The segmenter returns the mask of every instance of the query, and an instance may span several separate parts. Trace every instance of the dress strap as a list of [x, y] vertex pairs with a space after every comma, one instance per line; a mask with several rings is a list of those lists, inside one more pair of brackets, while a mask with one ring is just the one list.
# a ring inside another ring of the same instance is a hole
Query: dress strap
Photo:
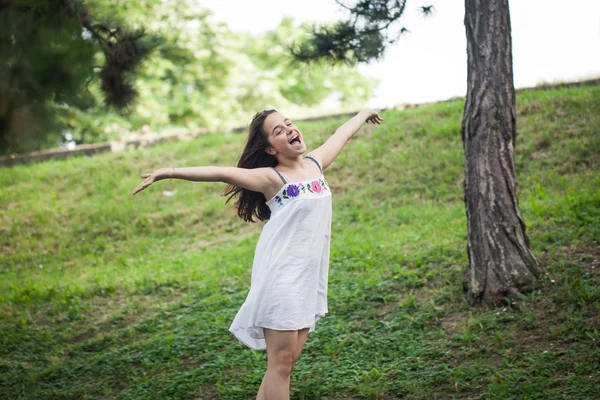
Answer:
[[287, 182], [283, 175], [278, 170], [273, 167], [271, 167], [279, 176], [282, 180], [285, 185]]
[[319, 164], [313, 157], [309, 156], [305, 156], [305, 158], [307, 158], [313, 161], [318, 167], [321, 173], [322, 173], [322, 170], [320, 165]]

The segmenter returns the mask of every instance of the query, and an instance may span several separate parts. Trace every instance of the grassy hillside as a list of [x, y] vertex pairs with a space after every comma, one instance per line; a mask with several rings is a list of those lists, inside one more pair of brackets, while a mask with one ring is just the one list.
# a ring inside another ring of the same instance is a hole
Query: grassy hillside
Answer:
[[[325, 173], [332, 189], [334, 209], [329, 286], [329, 315], [317, 323], [292, 376], [292, 398], [299, 399], [484, 399], [592, 399], [600, 390], [600, 174], [600, 86], [524, 92], [518, 95], [516, 162], [519, 202], [533, 250], [545, 270], [525, 310], [470, 308], [463, 299], [461, 273], [466, 267], [466, 217], [463, 199], [463, 154], [460, 130], [463, 103], [457, 100], [407, 110], [386, 112], [384, 125], [362, 129]], [[118, 153], [3, 169], [0, 173], [0, 243], [0, 399], [245, 399], [254, 397], [266, 368], [266, 353], [246, 349], [227, 330], [248, 292], [252, 258], [261, 227], [236, 219], [234, 207], [219, 195], [226, 185], [175, 180], [159, 182], [135, 196], [130, 195], [141, 173], [168, 166], [235, 165], [246, 135], [223, 134], [127, 153]], [[335, 119], [299, 124], [311, 149], [323, 142], [344, 120]], [[175, 196], [163, 196], [164, 189], [176, 190]]]

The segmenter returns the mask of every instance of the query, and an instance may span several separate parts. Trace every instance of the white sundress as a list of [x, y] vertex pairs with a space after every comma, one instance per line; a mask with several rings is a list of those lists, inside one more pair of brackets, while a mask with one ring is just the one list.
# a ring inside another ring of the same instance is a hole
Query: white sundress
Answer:
[[330, 188], [317, 161], [309, 156], [305, 156], [318, 166], [321, 175], [316, 178], [298, 182], [289, 182], [275, 169], [285, 184], [276, 195], [266, 202], [271, 211], [271, 217], [264, 226], [257, 244], [251, 274], [251, 286], [246, 299], [232, 322], [229, 331], [248, 347], [255, 350], [266, 350], [263, 328], [282, 330], [297, 330], [309, 327], [309, 332], [314, 332], [316, 322], [328, 312], [327, 295], [332, 207]]

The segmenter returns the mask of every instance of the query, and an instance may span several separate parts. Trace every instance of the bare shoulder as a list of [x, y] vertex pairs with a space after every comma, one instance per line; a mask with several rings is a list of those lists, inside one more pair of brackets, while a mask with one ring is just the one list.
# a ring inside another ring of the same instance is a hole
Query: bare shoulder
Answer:
[[314, 159], [321, 164], [322, 164], [322, 156], [319, 151], [319, 149], [315, 149], [311, 151], [304, 156], [306, 159], [306, 157], [310, 157]]
[[282, 177], [280, 177], [276, 170], [270, 167], [267, 167], [265, 172], [268, 176], [269, 183], [262, 192], [266, 199], [270, 199], [278, 193], [282, 188], [285, 184], [283, 181]]
[[270, 167], [259, 167], [254, 169], [255, 173], [260, 174], [262, 180], [264, 184], [262, 192], [268, 198], [272, 197], [271, 194], [273, 195], [277, 193], [281, 188], [283, 184], [282, 179], [274, 168]]
[[319, 151], [319, 149], [316, 149], [310, 152], [305, 155], [305, 158], [311, 158], [315, 160], [318, 164], [320, 169], [322, 170], [326, 169], [323, 166], [323, 162], [322, 155]]

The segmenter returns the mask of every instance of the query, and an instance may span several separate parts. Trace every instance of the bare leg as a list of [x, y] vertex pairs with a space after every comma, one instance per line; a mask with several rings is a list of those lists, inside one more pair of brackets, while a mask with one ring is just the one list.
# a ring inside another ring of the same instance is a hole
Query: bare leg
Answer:
[[256, 398], [256, 400], [266, 400], [264, 386], [265, 388], [266, 372], [264, 377], [262, 381], [258, 392]]
[[[298, 338], [293, 360], [292, 365], [292, 371], [306, 342], [308, 337], [309, 328], [306, 328], [298, 331]], [[256, 400], [266, 400], [265, 393], [265, 382], [267, 377], [266, 373], [261, 383], [259, 390], [257, 394]]]
[[293, 369], [307, 340], [309, 331], [310, 328], [305, 328], [298, 331], [298, 338], [296, 351], [294, 357], [292, 368], [293, 371]]
[[[281, 331], [264, 328], [263, 327], [267, 346], [267, 354], [268, 360], [267, 371], [257, 395], [257, 399], [273, 400], [289, 400], [289, 388], [291, 372], [293, 367], [294, 359], [298, 343], [298, 331]], [[258, 397], [264, 394], [264, 397]]]

